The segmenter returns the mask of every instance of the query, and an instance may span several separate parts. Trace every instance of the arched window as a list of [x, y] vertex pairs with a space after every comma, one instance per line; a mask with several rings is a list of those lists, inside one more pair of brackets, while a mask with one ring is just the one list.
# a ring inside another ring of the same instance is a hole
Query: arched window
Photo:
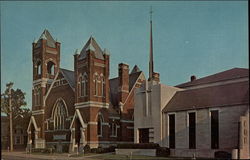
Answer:
[[38, 75], [41, 75], [41, 62], [39, 61], [38, 60], [37, 64], [36, 68], [37, 66], [36, 70], [36, 74]]
[[82, 96], [82, 83], [81, 83], [83, 78], [82, 77], [82, 76], [79, 77], [78, 86], [78, 95], [81, 96]]
[[34, 92], [33, 90], [34, 94], [33, 92], [34, 96], [34, 104], [36, 107], [37, 103], [37, 88], [34, 88]]
[[85, 96], [85, 90], [86, 86], [85, 85], [85, 80], [83, 76], [80, 83], [81, 83], [81, 96]]
[[109, 125], [111, 125], [111, 137], [116, 137], [117, 135], [117, 126], [115, 122], [113, 122]]
[[102, 136], [102, 126], [104, 121], [102, 116], [100, 113], [98, 116], [97, 129], [98, 136]]
[[104, 77], [101, 77], [101, 96], [104, 97], [105, 95], [105, 81]]
[[38, 88], [37, 91], [37, 105], [40, 105], [41, 103], [41, 88]]
[[95, 84], [94, 88], [95, 86], [94, 91], [94, 95], [97, 96], [98, 96], [98, 86], [99, 80], [98, 79], [98, 75], [99, 74], [95, 73], [94, 78], [94, 86]]
[[56, 130], [60, 130], [65, 129], [65, 120], [67, 115], [66, 114], [66, 109], [64, 103], [61, 101], [59, 101], [56, 105], [54, 112], [54, 129]]
[[83, 77], [82, 74], [79, 78], [78, 87], [78, 94], [81, 96], [86, 96], [87, 94], [87, 77], [86, 72]]
[[83, 96], [86, 96], [87, 94], [87, 82], [88, 82], [87, 78], [87, 74], [85, 73], [83, 77], [82, 86], [83, 84]]
[[51, 61], [50, 60], [47, 64], [47, 70], [48, 74], [52, 75], [56, 74], [54, 73], [55, 71], [55, 64]]
[[41, 88], [35, 87], [34, 90], [34, 103], [35, 107], [36, 105], [40, 105], [41, 103]]

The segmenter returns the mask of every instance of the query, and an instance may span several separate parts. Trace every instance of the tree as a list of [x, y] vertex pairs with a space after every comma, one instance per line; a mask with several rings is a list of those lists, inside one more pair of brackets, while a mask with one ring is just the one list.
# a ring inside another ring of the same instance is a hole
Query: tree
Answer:
[[[21, 89], [17, 89], [15, 90], [11, 88], [11, 100], [12, 112], [13, 118], [17, 118], [21, 116], [21, 117], [28, 116], [30, 111], [28, 108], [23, 108], [21, 107], [25, 107], [27, 104], [25, 100], [25, 91], [24, 93]], [[14, 85], [13, 84], [12, 82], [6, 84], [6, 90], [1, 95], [1, 113], [5, 113], [9, 118], [9, 111], [10, 113], [9, 106], [9, 89], [8, 89], [10, 85]]]

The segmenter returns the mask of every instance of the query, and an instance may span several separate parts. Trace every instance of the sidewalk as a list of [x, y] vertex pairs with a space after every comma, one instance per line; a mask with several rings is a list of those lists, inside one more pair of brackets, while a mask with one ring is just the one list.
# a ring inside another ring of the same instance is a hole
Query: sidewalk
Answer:
[[30, 159], [32, 158], [37, 159], [35, 158], [50, 160], [94, 160], [90, 157], [101, 156], [99, 155], [92, 155], [80, 157], [71, 157], [70, 158], [71, 154], [65, 153], [57, 154], [59, 153], [49, 154], [41, 154], [37, 153], [33, 154], [27, 153], [23, 151], [18, 151], [12, 152], [2, 151], [2, 155], [9, 156], [21, 157], [23, 158]]

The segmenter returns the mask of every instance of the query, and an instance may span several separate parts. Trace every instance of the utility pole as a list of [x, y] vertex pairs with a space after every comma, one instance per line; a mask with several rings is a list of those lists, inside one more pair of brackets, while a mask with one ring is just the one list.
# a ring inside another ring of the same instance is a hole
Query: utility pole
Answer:
[[11, 89], [13, 85], [13, 83], [11, 83], [8, 85], [9, 93], [9, 116], [10, 120], [9, 118], [10, 124], [10, 151], [13, 151], [13, 131], [12, 116], [12, 111], [11, 96]]

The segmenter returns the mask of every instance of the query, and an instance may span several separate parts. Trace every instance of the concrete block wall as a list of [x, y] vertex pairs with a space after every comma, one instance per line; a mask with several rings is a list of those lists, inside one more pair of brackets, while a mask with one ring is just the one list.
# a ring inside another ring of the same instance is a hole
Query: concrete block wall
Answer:
[[183, 149], [187, 147], [188, 145], [188, 138], [187, 134], [188, 134], [187, 122], [187, 118], [186, 114], [188, 113], [185, 112], [178, 112], [175, 116], [175, 125], [176, 141], [176, 145], [175, 143], [176, 148], [183, 148]]
[[[208, 149], [210, 148], [210, 144], [211, 140], [210, 133], [211, 132], [210, 127], [209, 114], [208, 109], [201, 109], [196, 111], [196, 148], [203, 149]], [[188, 146], [185, 147], [188, 148]], [[188, 139], [188, 136], [187, 137]]]
[[[219, 151], [226, 151], [231, 153], [233, 149], [237, 148], [238, 140], [238, 122], [240, 121], [240, 117], [245, 115], [247, 111], [248, 107], [247, 105], [240, 105], [236, 106], [232, 106], [215, 108], [210, 108], [195, 110], [196, 114], [196, 149], [189, 149], [188, 121], [187, 122], [188, 115], [187, 117], [189, 111], [171, 112], [175, 114], [176, 146], [176, 148], [171, 150], [172, 156], [176, 156], [191, 157], [194, 152], [196, 156], [201, 157], [214, 157], [214, 152]], [[211, 149], [211, 124], [210, 111], [213, 110], [219, 110], [219, 149]], [[168, 132], [168, 113], [164, 113], [164, 120], [163, 125], [165, 125], [164, 130], [164, 136], [163, 138], [164, 142], [162, 146], [169, 147]], [[246, 119], [250, 119], [246, 115]], [[245, 151], [244, 149], [244, 154], [246, 154]], [[249, 154], [249, 151], [246, 152]]]
[[[135, 98], [134, 121], [134, 142], [137, 143], [139, 142], [138, 135], [138, 129], [141, 128], [152, 128], [153, 130], [153, 138], [151, 138], [152, 142], [161, 144], [162, 145], [163, 141], [162, 128], [162, 110], [166, 105], [172, 97], [173, 97], [177, 90], [181, 90], [179, 89], [174, 87], [168, 86], [161, 84], [156, 84], [150, 87], [153, 89], [149, 92], [148, 97], [148, 102], [147, 100], [145, 92], [145, 88], [142, 88], [136, 89], [135, 94]], [[145, 116], [145, 107], [148, 105], [149, 113], [148, 111], [148, 116]]]

